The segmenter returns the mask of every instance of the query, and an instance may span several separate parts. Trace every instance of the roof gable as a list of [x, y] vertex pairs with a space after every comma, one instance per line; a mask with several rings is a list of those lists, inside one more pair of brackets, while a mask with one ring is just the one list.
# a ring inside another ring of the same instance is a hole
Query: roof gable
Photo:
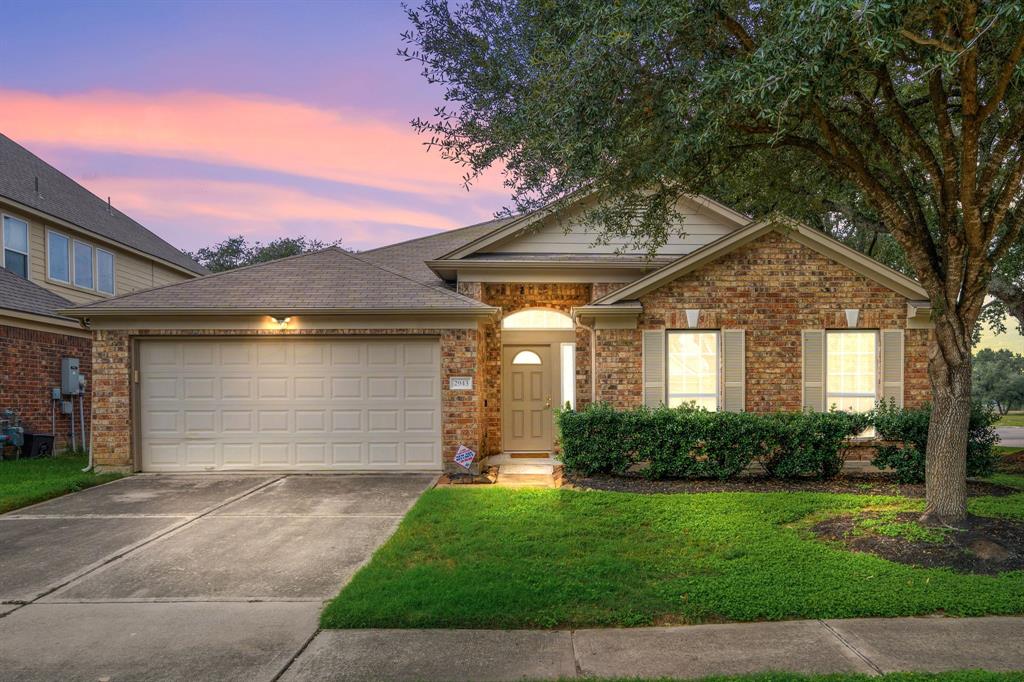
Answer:
[[107, 203], [43, 160], [6, 136], [0, 133], [0, 196], [33, 211], [54, 217], [94, 234], [177, 267], [196, 274], [208, 274], [207, 270], [176, 248], [140, 224], [118, 210], [110, 208]]
[[592, 306], [614, 305], [626, 301], [634, 300], [678, 278], [722, 257], [772, 231], [776, 231], [836, 262], [840, 263], [868, 278], [881, 284], [911, 300], [928, 300], [928, 294], [916, 281], [866, 256], [819, 231], [797, 222], [781, 218], [771, 218], [750, 225], [684, 256], [652, 273], [593, 302]]
[[445, 288], [418, 282], [406, 276], [374, 264], [335, 246], [323, 250], [227, 271], [76, 307], [66, 311], [78, 317], [100, 314], [177, 313], [219, 314], [224, 312], [264, 314], [335, 313], [364, 312], [368, 314], [412, 310], [452, 312], [477, 310], [490, 311], [491, 307]]
[[[472, 258], [506, 256], [508, 260], [525, 260], [542, 254], [551, 259], [558, 255], [575, 256], [595, 254], [604, 257], [617, 257], [636, 260], [648, 255], [637, 250], [625, 239], [615, 239], [606, 244], [596, 244], [600, 233], [584, 220], [584, 213], [593, 206], [593, 197], [582, 193], [510, 220], [505, 224], [441, 256], [438, 260], [458, 260]], [[749, 218], [705, 197], [680, 198], [678, 209], [684, 220], [683, 234], [671, 236], [659, 256], [677, 256], [685, 254], [725, 236], [750, 222]]]

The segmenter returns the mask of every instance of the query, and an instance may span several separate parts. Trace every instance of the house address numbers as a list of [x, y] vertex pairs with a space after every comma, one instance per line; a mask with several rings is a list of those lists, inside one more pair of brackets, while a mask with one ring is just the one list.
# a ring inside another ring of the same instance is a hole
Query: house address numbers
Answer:
[[449, 390], [472, 390], [473, 386], [473, 377], [469, 376], [453, 376], [449, 378]]

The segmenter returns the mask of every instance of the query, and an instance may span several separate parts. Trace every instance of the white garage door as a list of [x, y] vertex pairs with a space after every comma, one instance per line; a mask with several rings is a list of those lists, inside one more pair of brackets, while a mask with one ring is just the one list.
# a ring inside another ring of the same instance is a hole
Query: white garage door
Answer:
[[303, 471], [330, 470], [440, 470], [440, 363], [437, 339], [277, 339], [198, 339], [142, 341], [139, 348], [139, 400], [142, 471], [158, 472], [245, 470]]

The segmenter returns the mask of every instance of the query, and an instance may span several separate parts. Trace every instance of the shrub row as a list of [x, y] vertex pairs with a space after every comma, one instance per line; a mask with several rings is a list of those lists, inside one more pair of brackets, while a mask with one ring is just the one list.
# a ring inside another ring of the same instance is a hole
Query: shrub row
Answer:
[[[930, 419], [930, 406], [914, 409], [901, 409], [890, 403], [881, 402], [871, 414], [872, 421], [883, 444], [877, 448], [877, 455], [871, 462], [878, 468], [894, 470], [898, 481], [906, 483], [919, 483], [925, 480], [925, 455]], [[974, 403], [971, 407], [967, 448], [967, 476], [972, 477], [984, 477], [993, 473], [999, 457], [994, 448], [998, 437], [993, 426], [999, 417], [990, 406]]]
[[[923, 454], [927, 433], [928, 409], [904, 410], [888, 405], [866, 414], [840, 412], [760, 413], [711, 412], [691, 407], [617, 410], [606, 404], [592, 404], [582, 411], [562, 410], [557, 415], [563, 462], [568, 469], [584, 474], [607, 473], [621, 474], [637, 464], [644, 476], [653, 479], [682, 478], [725, 479], [736, 476], [756, 461], [774, 478], [789, 479], [804, 477], [832, 478], [843, 470], [846, 440], [875, 425], [881, 437], [892, 442], [879, 449], [874, 465], [894, 469], [902, 482], [923, 479]], [[976, 407], [977, 423], [973, 415], [968, 467], [970, 475], [986, 475], [994, 467], [992, 418]]]

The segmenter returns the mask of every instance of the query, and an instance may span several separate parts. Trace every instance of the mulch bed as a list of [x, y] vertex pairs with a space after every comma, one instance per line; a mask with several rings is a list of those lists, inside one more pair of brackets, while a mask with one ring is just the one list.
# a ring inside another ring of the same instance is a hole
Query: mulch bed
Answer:
[[[812, 480], [782, 481], [759, 474], [751, 474], [727, 481], [707, 480], [668, 480], [656, 481], [648, 480], [637, 474], [584, 476], [567, 472], [565, 481], [578, 488], [647, 494], [723, 492], [817, 492], [871, 495], [901, 496], [912, 498], [923, 498], [925, 494], [925, 484], [898, 484], [890, 475], [878, 473], [845, 474], [828, 481]], [[971, 479], [968, 483], [968, 496], [1003, 496], [1020, 492], [1014, 488]]]
[[[839, 542], [851, 550], [870, 553], [888, 560], [908, 565], [932, 568], [946, 568], [960, 572], [992, 575], [1007, 571], [1024, 570], [1024, 521], [972, 516], [960, 524], [963, 528], [949, 531], [942, 543], [914, 541], [901, 537], [891, 537], [874, 533], [854, 534], [857, 519], [872, 516], [867, 514], [860, 517], [839, 516], [817, 523], [812, 529], [819, 538]], [[918, 513], [910, 512], [897, 515], [899, 522], [914, 522], [920, 517]]]
[[999, 469], [1007, 473], [1021, 474], [1024, 473], [1024, 449], [1003, 456], [1000, 463]]

